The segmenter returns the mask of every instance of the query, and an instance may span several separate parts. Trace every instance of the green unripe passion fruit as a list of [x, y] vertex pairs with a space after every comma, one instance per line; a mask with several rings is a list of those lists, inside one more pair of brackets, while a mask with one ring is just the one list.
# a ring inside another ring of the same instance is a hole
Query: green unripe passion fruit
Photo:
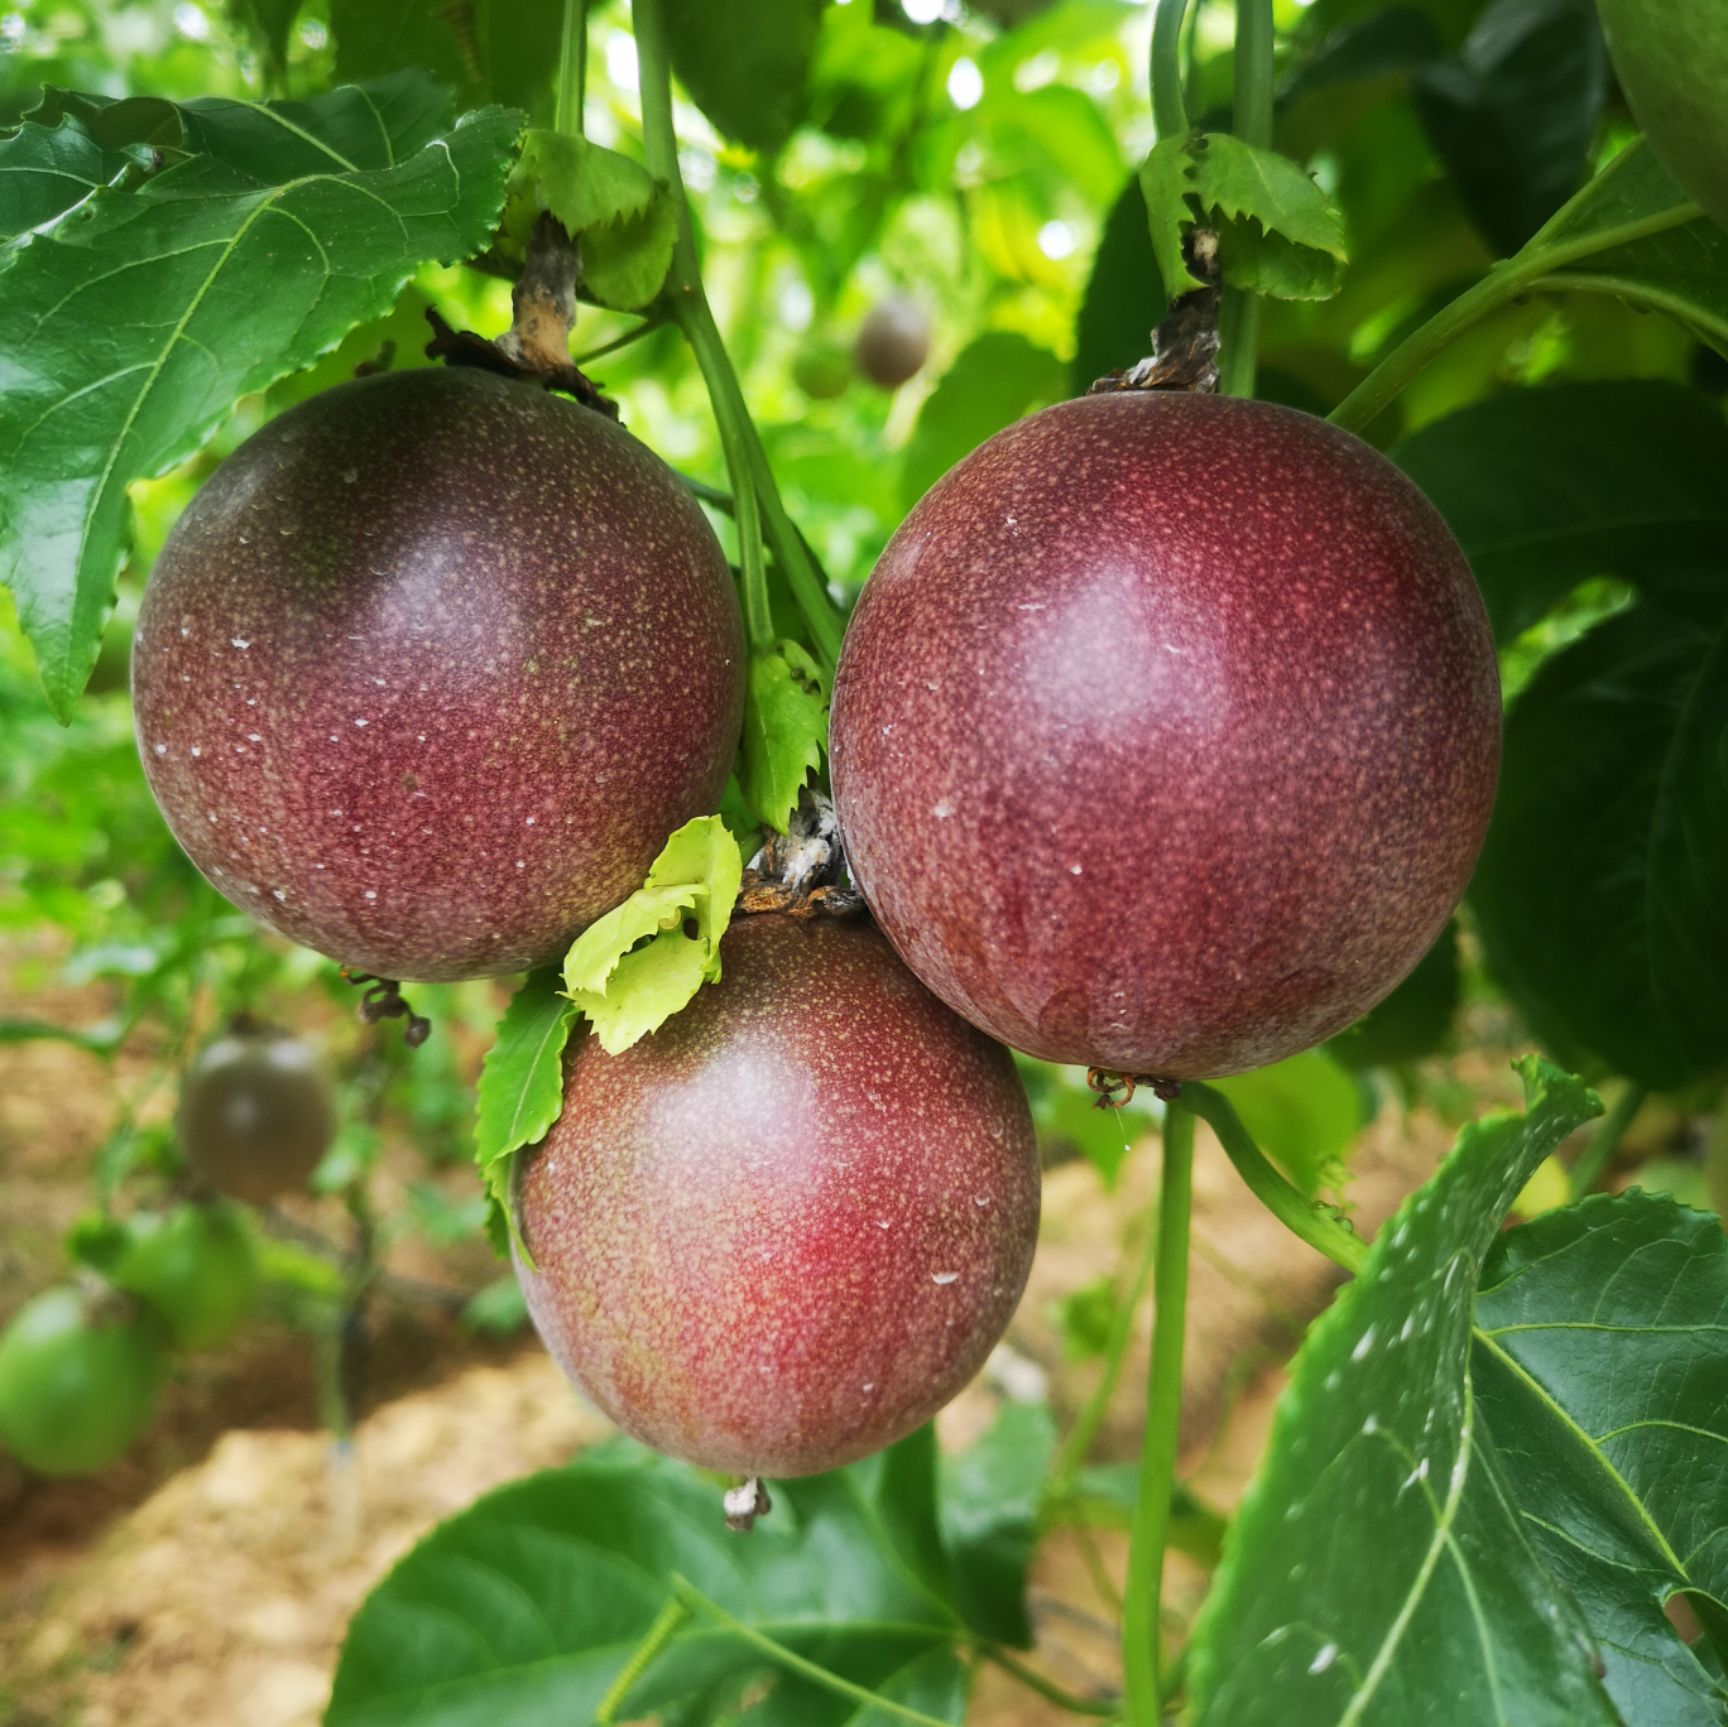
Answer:
[[148, 1303], [163, 1319], [173, 1348], [191, 1351], [214, 1349], [231, 1339], [256, 1307], [260, 1278], [255, 1242], [236, 1209], [225, 1204], [185, 1204], [165, 1213], [144, 1213], [130, 1220], [129, 1241], [110, 1274], [116, 1285]]
[[109, 1289], [93, 1295], [72, 1286], [45, 1291], [20, 1310], [0, 1337], [0, 1442], [28, 1467], [48, 1475], [77, 1475], [101, 1470], [119, 1458], [146, 1430], [154, 1416], [167, 1372], [167, 1356], [158, 1321]]
[[1653, 150], [1680, 187], [1718, 222], [1728, 225], [1728, 7], [1720, 0], [1599, 0], [1599, 11], [1614, 68], [1629, 103]]
[[832, 341], [815, 338], [805, 343], [793, 358], [792, 379], [803, 395], [813, 400], [831, 400], [841, 395], [851, 381], [853, 373], [851, 360], [844, 348]]

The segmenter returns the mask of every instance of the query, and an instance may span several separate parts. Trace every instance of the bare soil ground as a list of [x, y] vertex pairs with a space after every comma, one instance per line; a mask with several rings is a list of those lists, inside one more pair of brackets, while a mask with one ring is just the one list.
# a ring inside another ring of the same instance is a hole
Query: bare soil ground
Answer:
[[[318, 1720], [348, 1616], [391, 1563], [436, 1522], [500, 1482], [564, 1461], [603, 1431], [531, 1340], [476, 1340], [442, 1312], [391, 1302], [381, 1308], [370, 1411], [347, 1449], [318, 1430], [317, 1381], [309, 1339], [282, 1321], [255, 1324], [232, 1352], [185, 1364], [155, 1432], [115, 1469], [93, 1479], [51, 1484], [0, 1468], [0, 1719], [12, 1727], [309, 1727]], [[1203, 1135], [1197, 1182], [1184, 1467], [1192, 1486], [1220, 1509], [1234, 1502], [1260, 1453], [1285, 1361], [1302, 1326], [1330, 1297], [1336, 1274], [1257, 1207]], [[59, 1272], [59, 1234], [89, 1201], [88, 1152], [106, 1130], [117, 1075], [73, 1048], [30, 1043], [0, 1050], [0, 1319]], [[1137, 1148], [1113, 1194], [1080, 1164], [1050, 1171], [1039, 1262], [1008, 1343], [1045, 1373], [1060, 1420], [1072, 1417], [1098, 1369], [1065, 1361], [1053, 1305], [1115, 1263], [1124, 1226], [1141, 1212], [1156, 1172], [1156, 1142]], [[1079, 1691], [1113, 1686], [1119, 1677], [1108, 1614], [1075, 1541], [1059, 1535], [1039, 1554], [1033, 1582], [1040, 1666]], [[1452, 1137], [1437, 1121], [1386, 1110], [1370, 1129], [1355, 1162], [1356, 1217], [1370, 1231], [1433, 1167]], [[1132, 1457], [1138, 1443], [1145, 1323], [1096, 1447], [1101, 1458]], [[1040, 1727], [1063, 1716], [993, 1671], [981, 1680], [976, 1718], [982, 1727]], [[397, 1269], [470, 1288], [496, 1272], [466, 1247], [436, 1259], [421, 1251]], [[988, 1423], [993, 1393], [981, 1382], [943, 1417], [944, 1442], [961, 1443]], [[1182, 1618], [1195, 1610], [1205, 1579], [1198, 1566], [1173, 1556], [1169, 1605]], [[31, 1013], [87, 1020], [90, 1003], [37, 998]], [[1106, 1567], [1121, 1576], [1123, 1542], [1099, 1536]]]

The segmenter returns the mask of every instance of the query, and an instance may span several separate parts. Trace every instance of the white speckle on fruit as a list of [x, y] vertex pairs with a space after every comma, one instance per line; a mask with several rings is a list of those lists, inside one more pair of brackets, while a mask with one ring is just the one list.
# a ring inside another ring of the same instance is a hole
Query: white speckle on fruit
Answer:
[[251, 643], [249, 639], [238, 636], [230, 637], [231, 644], [235, 649], [243, 651], [250, 649]]
[[957, 1281], [960, 1274], [956, 1271], [936, 1272], [931, 1273], [933, 1283], [939, 1286], [947, 1286]]
[[954, 806], [944, 799], [932, 806], [931, 813], [936, 820], [947, 820], [954, 812]]

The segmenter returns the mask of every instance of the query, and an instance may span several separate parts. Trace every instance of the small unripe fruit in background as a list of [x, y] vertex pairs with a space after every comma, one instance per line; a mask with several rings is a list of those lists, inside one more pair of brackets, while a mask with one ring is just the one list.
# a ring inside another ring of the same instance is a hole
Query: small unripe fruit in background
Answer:
[[1719, 0], [1597, 0], [1614, 69], [1633, 113], [1660, 161], [1683, 191], [1718, 222], [1728, 226], [1728, 8]]
[[145, 1431], [153, 1419], [167, 1374], [167, 1355], [156, 1319], [111, 1292], [65, 1287], [43, 1292], [17, 1313], [0, 1337], [0, 1443], [26, 1465], [47, 1475], [75, 1475], [101, 1470], [118, 1459]]
[[920, 305], [908, 297], [896, 295], [879, 302], [868, 314], [859, 329], [854, 346], [854, 358], [860, 375], [878, 387], [893, 390], [908, 382], [922, 368], [929, 356], [931, 333], [930, 318]]
[[627, 1433], [699, 1466], [756, 1476], [797, 1476], [836, 1467], [889, 1445], [934, 1414], [976, 1373], [1012, 1316], [1031, 1264], [1039, 1216], [1039, 1173], [1030, 1112], [1008, 1053], [956, 1018], [915, 980], [870, 925], [767, 915], [745, 917], [722, 940], [723, 976], [657, 1032], [616, 1057], [586, 1038], [567, 1059], [564, 1111], [544, 1142], [521, 1159], [516, 1188], [517, 1219], [536, 1268], [517, 1270], [540, 1335], [579, 1387]]
[[179, 1138], [192, 1170], [211, 1190], [260, 1206], [304, 1186], [328, 1150], [337, 1127], [331, 1087], [317, 1050], [296, 1035], [272, 1028], [242, 1023], [214, 1040], [196, 1057], [184, 1078], [178, 1116]]
[[604, 414], [479, 370], [434, 368], [363, 379], [307, 400], [272, 421], [225, 461], [175, 526], [148, 583], [132, 660], [139, 743], [151, 787], [176, 838], [219, 891], [281, 933], [359, 970], [394, 979], [455, 979], [511, 972], [559, 956], [576, 933], [635, 889], [674, 828], [717, 806], [740, 734], [744, 685], [743, 624], [721, 546], [690, 492], [654, 454]]
[[853, 377], [852, 363], [845, 349], [833, 341], [813, 338], [800, 347], [792, 363], [792, 379], [804, 395], [813, 400], [830, 400], [842, 395]]
[[1356, 438], [1292, 409], [1215, 396], [1127, 392], [1086, 397], [1030, 416], [966, 457], [924, 496], [885, 550], [848, 625], [835, 684], [831, 727], [833, 792], [853, 875], [883, 930], [925, 985], [991, 1036], [1047, 1060], [1176, 1079], [1230, 1074], [1284, 1058], [1340, 1030], [1389, 993], [1434, 941], [1465, 888], [1485, 834], [1498, 773], [1500, 704], [1496, 658], [1484, 610], [1464, 557], [1435, 509], [1394, 465]]
[[200, 1203], [180, 1205], [167, 1212], [147, 1212], [128, 1219], [128, 1244], [107, 1274], [118, 1287], [148, 1303], [164, 1321], [172, 1348], [191, 1351], [217, 1348], [232, 1338], [256, 1308], [260, 1279], [256, 1247], [242, 1217], [229, 1205]]

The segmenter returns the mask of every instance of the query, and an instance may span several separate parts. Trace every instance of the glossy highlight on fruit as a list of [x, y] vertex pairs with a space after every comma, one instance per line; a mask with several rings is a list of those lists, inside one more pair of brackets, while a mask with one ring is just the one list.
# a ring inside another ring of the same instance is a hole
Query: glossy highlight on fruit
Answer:
[[167, 1371], [167, 1355], [155, 1321], [109, 1292], [94, 1293], [66, 1286], [43, 1292], [18, 1312], [0, 1336], [0, 1444], [31, 1468], [49, 1476], [91, 1473], [110, 1465], [140, 1437], [154, 1417]]
[[652, 1036], [611, 1058], [589, 1037], [567, 1057], [564, 1111], [544, 1143], [520, 1160], [517, 1219], [537, 1269], [517, 1269], [540, 1335], [579, 1387], [629, 1434], [700, 1466], [752, 1475], [795, 1476], [833, 1468], [886, 1446], [930, 1417], [974, 1375], [1008, 1323], [1030, 1270], [1039, 1213], [1039, 1174], [1030, 1113], [1010, 1058], [928, 995], [870, 925], [761, 914], [734, 924], [722, 941], [723, 977]]
[[581, 928], [635, 890], [672, 829], [717, 804], [739, 738], [744, 680], [741, 615], [722, 549], [688, 489], [643, 445], [599, 412], [475, 369], [431, 369], [360, 380], [308, 400], [275, 419], [224, 462], [174, 528], [146, 592], [132, 664], [139, 744], [151, 786], [176, 837], [213, 884], [262, 922], [358, 970], [393, 978], [452, 979], [510, 972], [555, 957]]
[[1684, 191], [1718, 222], [1728, 226], [1728, 9], [1718, 0], [1597, 0], [1614, 70], [1634, 114], [1660, 161]]
[[216, 1348], [230, 1340], [251, 1315], [257, 1303], [260, 1277], [256, 1246], [238, 1211], [220, 1203], [195, 1203], [135, 1216], [128, 1221], [128, 1244], [109, 1274], [115, 1285], [147, 1302], [166, 1324], [170, 1345], [179, 1350], [196, 1351]]
[[177, 1124], [181, 1143], [193, 1172], [212, 1190], [260, 1206], [305, 1185], [333, 1142], [336, 1120], [331, 1085], [317, 1050], [290, 1032], [243, 1021], [212, 1041], [196, 1056], [183, 1081]]
[[1199, 395], [1123, 393], [1087, 397], [1034, 414], [974, 451], [931, 489], [891, 540], [850, 621], [837, 674], [831, 728], [833, 789], [853, 874], [883, 930], [925, 985], [990, 1035], [1043, 1059], [1180, 1079], [1231, 1074], [1284, 1058], [1341, 1029], [1385, 996], [1420, 960], [1462, 894], [1482, 842], [1497, 780], [1500, 711], [1496, 662], [1484, 610], [1463, 556], [1437, 512], [1388, 460], [1325, 422], [1270, 404]]

